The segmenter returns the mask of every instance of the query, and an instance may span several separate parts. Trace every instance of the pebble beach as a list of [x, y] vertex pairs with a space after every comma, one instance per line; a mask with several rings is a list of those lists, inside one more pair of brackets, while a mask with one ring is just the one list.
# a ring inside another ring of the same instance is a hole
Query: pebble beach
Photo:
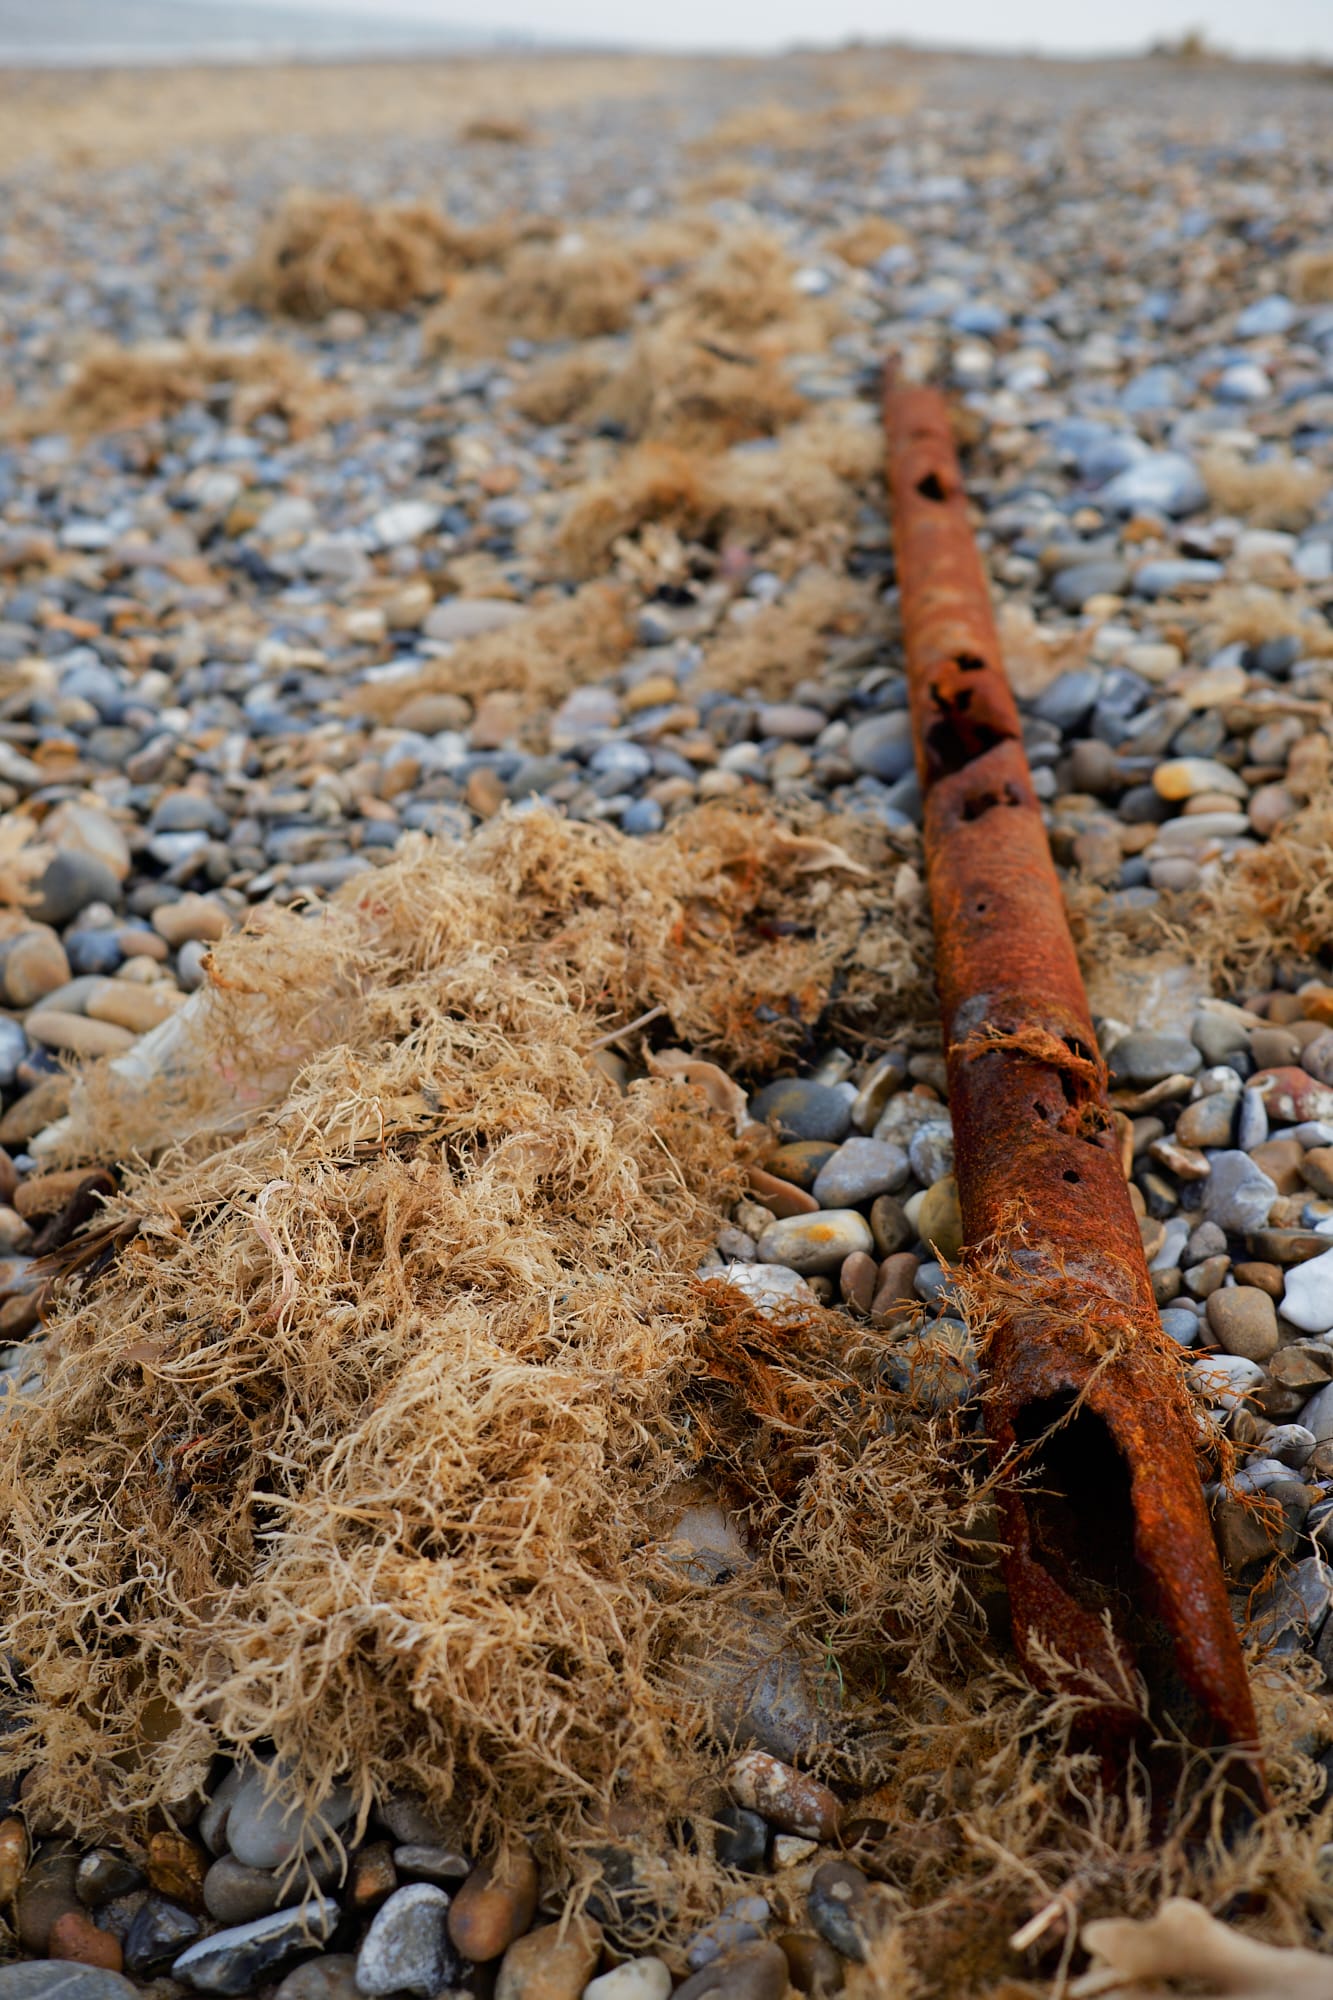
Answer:
[[[211, 950], [272, 906], [310, 914], [365, 890], [421, 836], [459, 849], [493, 821], [549, 812], [647, 842], [716, 801], [811, 829], [830, 814], [884, 842], [903, 909], [921, 918], [920, 812], [878, 451], [883, 357], [948, 390], [1030, 763], [1079, 942], [1155, 1296], [1206, 1439], [1228, 1440], [1235, 1470], [1200, 1460], [1236, 1618], [1254, 1655], [1300, 1670], [1308, 1814], [1333, 1790], [1333, 929], [1323, 885], [1333, 853], [1333, 99], [1326, 75], [1206, 61], [1064, 64], [876, 52], [774, 62], [524, 61], [512, 90], [490, 61], [407, 78], [402, 119], [378, 69], [358, 141], [354, 71], [260, 88], [272, 114], [256, 134], [228, 72], [198, 132], [171, 128], [169, 80], [107, 81], [45, 87], [0, 152], [0, 1377], [8, 1409], [43, 1398], [51, 1256], [96, 1209], [70, 1148], [85, 1065], [109, 1064], [147, 1093], [209, 975]], [[0, 1777], [0, 1895], [13, 1937], [0, 2000], [471, 1994], [480, 2000], [767, 2000], [840, 1991], [898, 1911], [842, 1842], [852, 1790], [822, 1778], [801, 1703], [769, 1694], [744, 1710], [708, 1839], [736, 1894], [704, 1924], [637, 1947], [614, 1866], [576, 1914], [529, 1848], [475, 1852], [466, 1827], [405, 1789], [361, 1814], [349, 1789], [294, 1807], [294, 1777], [259, 1743], [216, 1758], [191, 1807], [92, 1844], [32, 1807], [32, 1767]], [[976, 1429], [978, 1355], [950, 1276], [963, 1248], [939, 1025], [908, 1009], [867, 1042], [808, 1034], [771, 1075], [734, 1075], [745, 1119], [771, 1129], [698, 1274], [781, 1316], [819, 1305], [881, 1344], [884, 1380], [938, 1420]], [[684, 1517], [690, 1560], [729, 1573], [746, 1558], [720, 1501]], [[355, 247], [383, 209], [429, 209], [451, 229], [379, 248], [368, 280]], [[632, 1034], [600, 1058], [618, 1087], [644, 1073]], [[1056, 1990], [1018, 1953], [1015, 1994]], [[190, 73], [180, 103], [207, 103], [207, 75]]]

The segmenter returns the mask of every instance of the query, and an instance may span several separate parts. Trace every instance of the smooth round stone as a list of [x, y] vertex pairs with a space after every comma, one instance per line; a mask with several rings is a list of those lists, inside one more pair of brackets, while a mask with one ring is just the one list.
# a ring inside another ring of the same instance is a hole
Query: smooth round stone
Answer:
[[119, 906], [122, 894], [122, 880], [107, 863], [88, 854], [70, 850], [57, 852], [36, 881], [34, 901], [29, 905], [29, 914], [38, 922], [61, 928], [92, 902], [106, 902]]
[[896, 1144], [865, 1137], [852, 1137], [845, 1140], [820, 1168], [814, 1180], [812, 1191], [823, 1209], [850, 1208], [884, 1193], [893, 1193], [905, 1183], [910, 1172], [907, 1153]]
[[71, 965], [61, 940], [49, 926], [43, 925], [23, 932], [13, 939], [0, 943], [0, 987], [7, 1005], [25, 1009], [68, 983], [71, 976]]
[[450, 598], [437, 603], [423, 620], [422, 631], [426, 637], [439, 641], [453, 641], [474, 637], [486, 632], [501, 629], [525, 615], [525, 607], [505, 600]]
[[1215, 1290], [1207, 1300], [1207, 1317], [1210, 1330], [1222, 1351], [1259, 1363], [1268, 1359], [1277, 1349], [1279, 1337], [1276, 1313], [1272, 1299], [1257, 1287], [1238, 1286]]
[[9, 1088], [16, 1080], [19, 1068], [30, 1053], [30, 1046], [21, 1024], [6, 1017], [0, 1017], [0, 1088]]
[[[280, 1877], [270, 1872], [245, 1866], [228, 1854], [215, 1861], [204, 1876], [203, 1899], [208, 1913], [218, 1922], [229, 1925], [242, 1924], [274, 1911], [282, 1899], [279, 1892]], [[299, 1888], [293, 1887], [292, 1900], [299, 1894]]]
[[536, 1905], [538, 1880], [535, 1863], [526, 1848], [510, 1854], [499, 1871], [484, 1863], [473, 1870], [456, 1895], [448, 1913], [448, 1934], [459, 1953], [476, 1964], [499, 1957], [531, 1922]]
[[856, 1252], [869, 1253], [874, 1245], [869, 1225], [858, 1212], [848, 1209], [829, 1209], [813, 1215], [779, 1219], [768, 1226], [758, 1239], [757, 1250], [760, 1263], [784, 1266], [805, 1276], [837, 1273], [846, 1258]]
[[1150, 1085], [1176, 1074], [1192, 1075], [1202, 1067], [1202, 1057], [1193, 1040], [1187, 1036], [1135, 1031], [1125, 1036], [1115, 1044], [1108, 1061], [1112, 1083], [1118, 1085]]
[[672, 1987], [671, 1973], [662, 1960], [651, 1955], [629, 1960], [590, 1981], [584, 1989], [582, 2000], [668, 2000]]
[[855, 770], [861, 774], [875, 777], [885, 784], [893, 784], [913, 770], [914, 756], [911, 720], [904, 708], [873, 716], [853, 726], [848, 739], [846, 753]]
[[1277, 1186], [1245, 1152], [1234, 1150], [1214, 1153], [1210, 1160], [1210, 1173], [1203, 1185], [1203, 1208], [1205, 1217], [1228, 1234], [1242, 1235], [1262, 1228], [1277, 1197]]
[[800, 1079], [782, 1079], [765, 1087], [751, 1101], [750, 1112], [755, 1121], [771, 1123], [784, 1139], [819, 1140], [837, 1143], [844, 1139], [851, 1127], [851, 1097], [845, 1087], [820, 1084]]
[[625, 833], [638, 836], [659, 832], [665, 821], [664, 809], [657, 799], [644, 798], [632, 802], [622, 815], [621, 824]]
[[1284, 1317], [1304, 1332], [1326, 1334], [1333, 1326], [1333, 1249], [1289, 1268], [1286, 1273], [1282, 1309]]
[[716, 1959], [688, 1978], [676, 1989], [675, 2000], [703, 2000], [704, 1995], [717, 1994], [720, 2000], [782, 2000], [788, 1984], [787, 1958], [775, 1943], [759, 1941], [746, 1944]]
[[282, 1867], [300, 1853], [330, 1844], [352, 1811], [352, 1795], [347, 1787], [337, 1787], [308, 1817], [290, 1796], [291, 1774], [280, 1767], [273, 1778], [269, 1766], [257, 1766], [246, 1775], [232, 1800], [227, 1821], [227, 1843], [234, 1858], [249, 1868], [268, 1870]]
[[1210, 1400], [1228, 1409], [1237, 1408], [1245, 1396], [1263, 1383], [1264, 1375], [1261, 1367], [1241, 1357], [1217, 1355], [1200, 1358], [1191, 1364], [1189, 1372], [1199, 1390]]
[[557, 1922], [542, 1926], [511, 1942], [501, 1961], [494, 2000], [578, 2000], [598, 1963], [602, 1942], [601, 1927], [585, 1916], [562, 1930]]
[[172, 1964], [172, 1977], [201, 1992], [228, 1995], [243, 1995], [265, 1980], [287, 1960], [329, 1936], [340, 1919], [339, 1905], [330, 1897], [316, 1896], [291, 1909], [277, 1911], [245, 1924], [219, 1931], [189, 1947]]
[[325, 1954], [308, 1961], [286, 1975], [274, 1993], [273, 2000], [357, 2000], [358, 1990], [355, 1983], [355, 1957], [349, 1954]]
[[462, 1971], [447, 1928], [451, 1901], [445, 1892], [434, 1884], [416, 1883], [395, 1891], [376, 1914], [357, 1955], [355, 1984], [362, 1995], [412, 1993], [426, 2000], [458, 1982]]
[[1059, 674], [1031, 705], [1033, 713], [1065, 734], [1072, 732], [1090, 714], [1101, 692], [1103, 676], [1099, 668], [1079, 668]]

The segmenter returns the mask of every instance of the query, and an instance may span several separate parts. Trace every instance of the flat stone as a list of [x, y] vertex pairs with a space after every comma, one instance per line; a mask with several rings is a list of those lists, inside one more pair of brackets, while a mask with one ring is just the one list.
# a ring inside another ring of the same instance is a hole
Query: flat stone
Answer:
[[1125, 515], [1145, 510], [1175, 517], [1206, 506], [1208, 495], [1205, 483], [1191, 460], [1180, 454], [1171, 452], [1151, 452], [1125, 468], [1100, 489], [1097, 496], [1097, 505]]
[[1234, 770], [1214, 760], [1197, 756], [1165, 760], [1154, 769], [1152, 783], [1159, 796], [1169, 801], [1187, 800], [1197, 795], [1222, 793], [1235, 798], [1246, 799], [1249, 789]]
[[1229, 1149], [1240, 1095], [1216, 1092], [1186, 1105], [1181, 1111], [1175, 1130], [1176, 1139], [1183, 1145], [1194, 1148]]
[[838, 1153], [839, 1148], [828, 1141], [794, 1141], [780, 1147], [768, 1156], [768, 1170], [770, 1174], [792, 1183], [804, 1191], [812, 1191], [817, 1176], [826, 1163]]
[[494, 2000], [579, 2000], [599, 1960], [603, 1936], [599, 1925], [584, 1916], [563, 1929], [557, 1922], [542, 1926], [513, 1941], [503, 1955], [496, 1984]]
[[769, 1122], [784, 1139], [842, 1142], [851, 1127], [851, 1104], [848, 1091], [840, 1087], [820, 1084], [799, 1079], [782, 1079], [765, 1087], [751, 1101], [750, 1114], [757, 1122]]
[[813, 1193], [821, 1208], [834, 1209], [854, 1207], [883, 1193], [892, 1193], [902, 1186], [909, 1177], [909, 1160], [905, 1151], [894, 1143], [863, 1137], [852, 1137], [845, 1140], [819, 1170], [813, 1184]]
[[1112, 1084], [1141, 1086], [1154, 1084], [1174, 1075], [1194, 1075], [1202, 1066], [1202, 1055], [1193, 1040], [1186, 1036], [1156, 1034], [1144, 1031], [1131, 1033], [1121, 1038], [1112, 1049], [1108, 1065]]
[[825, 1785], [761, 1750], [750, 1750], [733, 1767], [726, 1782], [734, 1800], [781, 1830], [821, 1841], [832, 1840], [836, 1835], [842, 1811], [836, 1796]]
[[159, 904], [151, 916], [154, 929], [172, 949], [191, 941], [215, 942], [224, 936], [230, 928], [230, 920], [224, 907], [211, 897], [197, 894], [188, 894], [173, 902]]
[[145, 1879], [141, 1870], [113, 1848], [91, 1849], [80, 1858], [75, 1874], [75, 1891], [81, 1903], [95, 1909], [115, 1897], [127, 1894], [142, 1885]]
[[355, 1985], [364, 1996], [409, 1993], [426, 2000], [459, 1982], [462, 1969], [449, 1935], [450, 1897], [434, 1884], [416, 1883], [397, 1890], [375, 1915], [357, 1956]]
[[438, 641], [460, 641], [509, 626], [526, 616], [526, 606], [501, 599], [451, 597], [438, 601], [423, 620], [421, 630], [426, 637]]
[[291, 1909], [277, 1911], [242, 1925], [218, 1931], [189, 1947], [172, 1964], [172, 1977], [201, 1992], [234, 1995], [247, 1993], [294, 1955], [307, 1951], [332, 1933], [340, 1917], [339, 1905], [330, 1897], [316, 1896]]
[[404, 1843], [393, 1848], [393, 1863], [398, 1874], [406, 1881], [426, 1881], [453, 1889], [466, 1879], [473, 1866], [472, 1860], [455, 1847], [430, 1843]]
[[128, 1979], [112, 1971], [67, 1961], [23, 1961], [0, 1965], [0, 2000], [141, 2000], [140, 1990]]
[[475, 1868], [453, 1899], [448, 1918], [449, 1937], [460, 1953], [474, 1963], [484, 1963], [500, 1956], [527, 1928], [535, 1911], [538, 1883], [535, 1862], [526, 1847], [511, 1851], [499, 1865], [482, 1864]]
[[1203, 1184], [1203, 1208], [1205, 1216], [1229, 1234], [1242, 1234], [1263, 1229], [1277, 1194], [1275, 1183], [1244, 1153], [1237, 1150], [1217, 1152], [1212, 1155], [1210, 1176]]
[[[814, 1195], [792, 1180], [788, 1180], [781, 1175], [758, 1167], [750, 1167], [747, 1174], [747, 1180], [750, 1191], [761, 1205], [777, 1217], [786, 1218], [816, 1213], [819, 1205]], [[790, 1152], [792, 1148], [784, 1148], [779, 1151]]]
[[762, 1264], [785, 1266], [805, 1276], [836, 1272], [853, 1252], [869, 1253], [874, 1242], [868, 1223], [857, 1211], [849, 1209], [828, 1209], [813, 1216], [779, 1219], [768, 1226], [758, 1240], [757, 1255]]

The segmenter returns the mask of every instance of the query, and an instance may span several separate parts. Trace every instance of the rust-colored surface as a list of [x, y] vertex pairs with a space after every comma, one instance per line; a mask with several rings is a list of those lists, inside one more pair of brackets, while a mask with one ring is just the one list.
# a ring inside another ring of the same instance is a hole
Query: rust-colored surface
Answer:
[[1074, 1686], [1097, 1695], [1099, 1733], [1120, 1748], [1141, 1729], [1126, 1671], [1144, 1676], [1156, 1715], [1197, 1743], [1254, 1745], [1256, 1720], [1197, 1471], [1179, 1362], [1163, 1335], [1118, 1153], [1105, 1077], [1006, 675], [942, 397], [888, 379], [885, 404], [889, 481], [918, 770], [961, 1209], [972, 1262], [995, 1276], [995, 1324], [988, 1343], [988, 1429], [996, 1459], [1026, 1450], [1030, 1485], [1002, 1482], [1001, 1523], [1016, 1641], [1028, 1672], [1042, 1685], [1063, 1679], [1053, 1655], [1069, 1664]]

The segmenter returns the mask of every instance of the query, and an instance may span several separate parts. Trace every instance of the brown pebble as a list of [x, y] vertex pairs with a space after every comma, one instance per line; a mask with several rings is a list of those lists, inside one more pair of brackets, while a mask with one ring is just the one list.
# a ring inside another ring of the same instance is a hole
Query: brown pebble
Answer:
[[188, 893], [175, 901], [159, 904], [151, 916], [154, 929], [170, 947], [174, 948], [191, 941], [215, 942], [225, 936], [232, 924], [226, 908], [212, 897], [196, 893]]
[[838, 1149], [834, 1144], [822, 1141], [794, 1141], [777, 1148], [768, 1158], [768, 1170], [781, 1178], [809, 1192], [821, 1168]]
[[807, 1933], [786, 1933], [777, 1937], [775, 1941], [787, 1960], [790, 1982], [798, 1992], [812, 1996], [812, 2000], [841, 1991], [846, 1971], [838, 1955], [823, 1939]]
[[478, 1865], [462, 1884], [448, 1911], [448, 1929], [451, 1940], [464, 1957], [478, 1964], [499, 1957], [514, 1940], [527, 1930], [536, 1908], [538, 1879], [535, 1863], [527, 1847], [513, 1850], [495, 1865]]
[[1255, 1164], [1272, 1179], [1280, 1195], [1298, 1194], [1304, 1186], [1302, 1167], [1307, 1156], [1299, 1141], [1289, 1138], [1274, 1138], [1251, 1148], [1250, 1157]]
[[494, 769], [487, 766], [479, 766], [468, 775], [464, 790], [465, 801], [469, 808], [483, 819], [488, 819], [496, 814], [506, 802], [507, 794], [503, 783]]
[[74, 1886], [77, 1863], [76, 1851], [65, 1843], [54, 1842], [39, 1850], [30, 1863], [18, 1887], [15, 1902], [16, 1919], [15, 1927], [20, 1945], [31, 1955], [44, 1956], [47, 1951], [49, 1935], [56, 1921], [70, 1911], [81, 1912]]
[[763, 1751], [751, 1750], [733, 1766], [727, 1785], [736, 1803], [758, 1813], [780, 1830], [823, 1841], [836, 1836], [841, 1810], [839, 1800], [825, 1785]]
[[789, 1219], [796, 1216], [818, 1212], [819, 1204], [813, 1196], [795, 1184], [757, 1167], [748, 1169], [747, 1180], [751, 1192], [780, 1219]]
[[578, 2000], [597, 1968], [602, 1946], [601, 1927], [585, 1916], [564, 1927], [557, 1923], [546, 1924], [513, 1941], [505, 1952], [496, 1983], [495, 2000]]
[[1238, 1285], [1258, 1288], [1276, 1301], [1280, 1301], [1285, 1289], [1283, 1273], [1280, 1266], [1268, 1262], [1253, 1261], [1240, 1263], [1234, 1266], [1234, 1274]]
[[48, 1077], [18, 1098], [0, 1118], [0, 1145], [25, 1147], [26, 1142], [67, 1112], [73, 1085], [72, 1077], [62, 1074]]
[[123, 1954], [120, 1942], [113, 1934], [101, 1929], [83, 1910], [71, 1910], [56, 1919], [49, 1932], [48, 1955], [51, 1959], [68, 1961], [119, 1973], [123, 1968]]
[[915, 1280], [920, 1267], [919, 1260], [910, 1252], [900, 1252], [885, 1258], [879, 1269], [879, 1280], [871, 1308], [872, 1319], [877, 1325], [900, 1316], [904, 1308], [916, 1303]]
[[210, 1858], [185, 1835], [170, 1831], [160, 1831], [150, 1838], [147, 1849], [146, 1871], [151, 1886], [161, 1894], [196, 1913], [204, 1908], [203, 1884]]
[[893, 1195], [883, 1194], [874, 1199], [870, 1213], [870, 1224], [877, 1252], [883, 1259], [905, 1250], [915, 1239], [915, 1232], [908, 1219], [901, 1203]]
[[354, 1909], [364, 1912], [378, 1907], [399, 1886], [391, 1843], [375, 1842], [361, 1849], [352, 1861], [347, 1893], [348, 1900]]
[[1258, 1287], [1238, 1286], [1213, 1291], [1207, 1300], [1207, 1317], [1210, 1330], [1223, 1352], [1258, 1363], [1264, 1362], [1276, 1352], [1279, 1339], [1276, 1311], [1272, 1298]]
[[878, 1267], [874, 1259], [864, 1252], [853, 1252], [844, 1260], [839, 1276], [841, 1299], [850, 1311], [863, 1318], [870, 1314], [878, 1277]]
[[0, 1824], [0, 1904], [7, 1905], [12, 1901], [26, 1866], [28, 1857], [28, 1835], [24, 1822], [16, 1817], [7, 1817]]

